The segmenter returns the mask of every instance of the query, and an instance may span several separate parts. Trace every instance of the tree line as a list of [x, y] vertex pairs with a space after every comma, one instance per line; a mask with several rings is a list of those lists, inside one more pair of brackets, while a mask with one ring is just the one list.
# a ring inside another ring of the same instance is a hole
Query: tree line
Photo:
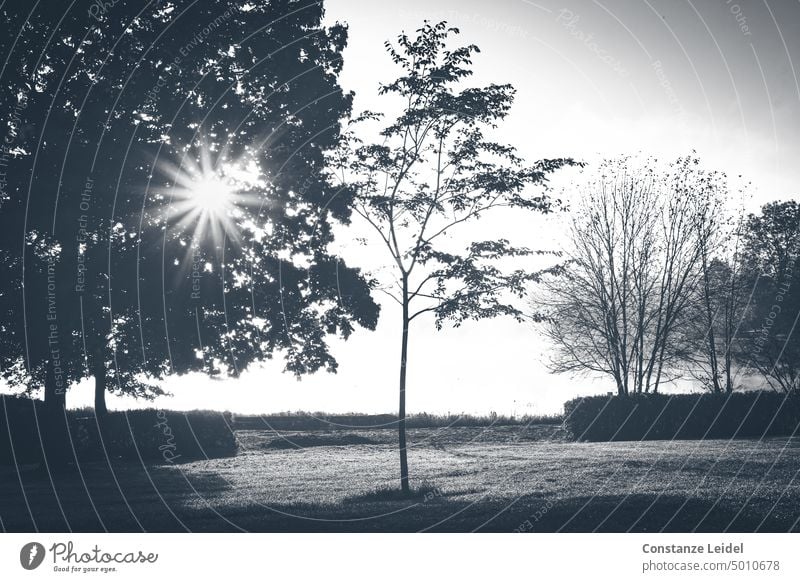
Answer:
[[[398, 309], [398, 442], [401, 489], [410, 491], [406, 435], [407, 356], [414, 326], [428, 316], [436, 327], [501, 316], [541, 320], [556, 349], [555, 371], [610, 374], [620, 394], [657, 392], [664, 383], [690, 373], [714, 391], [732, 391], [742, 370], [753, 369], [784, 390], [797, 390], [795, 343], [788, 319], [798, 311], [794, 264], [798, 211], [794, 202], [766, 207], [761, 215], [732, 220], [722, 211], [727, 196], [724, 177], [685, 157], [663, 173], [650, 166], [636, 171], [624, 161], [607, 163], [574, 215], [566, 261], [539, 270], [520, 265], [543, 251], [511, 243], [499, 230], [477, 239], [472, 224], [501, 208], [529, 215], [549, 215], [561, 209], [547, 182], [556, 171], [584, 165], [567, 156], [528, 162], [513, 145], [494, 139], [494, 130], [506, 120], [516, 97], [512, 84], [469, 85], [477, 46], [453, 44], [459, 29], [430, 21], [384, 45], [398, 76], [379, 87], [388, 112], [353, 112], [353, 95], [338, 85], [348, 28], [341, 24], [323, 25], [324, 4], [261, 0], [238, 6], [225, 0], [179, 1], [168, 6], [119, 4], [89, 19], [81, 1], [61, 13], [36, 11], [20, 0], [0, 6], [9, 23], [23, 31], [18, 40], [0, 39], [9, 62], [0, 73], [4, 136], [0, 206], [1, 263], [7, 276], [0, 291], [0, 374], [6, 383], [45, 400], [44, 443], [54, 464], [66, 459], [67, 388], [86, 378], [95, 380], [95, 415], [101, 428], [109, 392], [154, 399], [167, 377], [194, 372], [232, 378], [265, 359], [280, 358], [295, 376], [339, 367], [328, 342], [377, 325], [381, 296]], [[370, 247], [384, 254], [388, 276], [380, 280], [332, 249], [336, 235], [357, 220], [371, 231]], [[532, 315], [523, 303], [537, 284], [546, 290]], [[229, 187], [237, 196], [219, 200]]]
[[[437, 326], [504, 315], [524, 320], [524, 310], [514, 303], [542, 273], [503, 268], [503, 259], [535, 254], [498, 236], [477, 241], [466, 226], [501, 206], [534, 213], [551, 213], [554, 205], [546, 193], [549, 174], [575, 162], [568, 157], [526, 162], [512, 145], [492, 140], [489, 133], [507, 117], [516, 93], [511, 85], [468, 86], [476, 45], [452, 46], [459, 29], [427, 21], [412, 35], [402, 34], [384, 47], [400, 75], [379, 88], [394, 116], [352, 111], [353, 96], [338, 84], [348, 29], [342, 24], [323, 25], [324, 4], [261, 0], [241, 6], [222, 0], [197, 3], [186, 0], [169, 6], [120, 4], [87, 20], [85, 2], [51, 13], [33, 10], [23, 2], [8, 2], [1, 7], [9, 22], [21, 31], [18, 44], [0, 40], [9, 60], [1, 75], [5, 136], [0, 227], [5, 278], [1, 294], [0, 374], [7, 385], [44, 399], [43, 441], [50, 470], [69, 461], [67, 393], [79, 380], [94, 379], [96, 420], [102, 431], [109, 392], [151, 399], [163, 393], [163, 379], [193, 372], [233, 378], [253, 364], [276, 356], [297, 376], [338, 367], [328, 343], [332, 336], [349, 337], [358, 326], [374, 330], [379, 315], [378, 292], [398, 303], [402, 321], [398, 368], [400, 485], [409, 492], [405, 397], [411, 322], [428, 313]], [[380, 282], [331, 250], [337, 229], [358, 219], [370, 227], [394, 274]], [[460, 228], [463, 249], [442, 243]], [[236, 204], [221, 196], [229, 187], [236, 189]], [[388, 101], [402, 102], [399, 113]]]
[[800, 206], [794, 201], [767, 203], [759, 212], [745, 215], [741, 208], [730, 208], [739, 196], [730, 192], [725, 174], [705, 169], [698, 158], [690, 154], [665, 167], [654, 160], [615, 159], [606, 161], [583, 189], [571, 220], [563, 272], [543, 283], [544, 293], [537, 294], [546, 322], [543, 328], [555, 351], [550, 366], [555, 373], [595, 373], [611, 378], [619, 395], [657, 393], [665, 384], [681, 378], [693, 380], [712, 393], [728, 393], [746, 386], [761, 384], [786, 393], [800, 391], [800, 336], [794, 331], [800, 314], [800, 274], [795, 266], [800, 243]]

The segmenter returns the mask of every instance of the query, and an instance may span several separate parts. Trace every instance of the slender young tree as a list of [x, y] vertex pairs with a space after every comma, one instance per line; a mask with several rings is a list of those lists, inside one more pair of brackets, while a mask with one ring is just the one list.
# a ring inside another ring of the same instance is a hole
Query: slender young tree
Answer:
[[[513, 304], [513, 296], [523, 297], [528, 283], [540, 274], [524, 270], [503, 270], [502, 259], [532, 255], [532, 250], [515, 246], [499, 235], [491, 240], [475, 240], [469, 233], [470, 224], [498, 207], [512, 207], [546, 214], [554, 205], [541, 189], [534, 192], [530, 187], [545, 185], [549, 173], [573, 162], [569, 159], [544, 160], [528, 166], [512, 146], [490, 140], [485, 133], [507, 117], [515, 92], [509, 84], [474, 88], [464, 86], [463, 81], [471, 75], [472, 56], [479, 50], [474, 44], [447, 50], [447, 41], [459, 31], [444, 23], [425, 23], [412, 38], [402, 33], [395, 44], [385, 43], [393, 63], [403, 71], [397, 79], [381, 87], [380, 94], [388, 101], [402, 102], [400, 114], [380, 131], [380, 139], [374, 142], [351, 135], [337, 161], [347, 190], [355, 193], [356, 211], [374, 232], [395, 278], [390, 287], [381, 289], [398, 305], [401, 324], [399, 375], [399, 422], [400, 485], [403, 492], [409, 491], [406, 431], [406, 392], [411, 323], [424, 314], [433, 313], [438, 330], [448, 321], [457, 326], [467, 319], [481, 319], [504, 315], [522, 319], [524, 313]], [[459, 233], [467, 241], [463, 250], [454, 250], [446, 237]], [[358, 121], [379, 119], [379, 115], [367, 114]]]

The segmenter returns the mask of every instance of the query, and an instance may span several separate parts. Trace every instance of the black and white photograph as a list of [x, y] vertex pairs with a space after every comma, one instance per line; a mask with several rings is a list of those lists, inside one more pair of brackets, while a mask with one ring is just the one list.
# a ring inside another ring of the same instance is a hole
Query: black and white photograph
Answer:
[[[0, 0], [0, 532], [15, 535], [7, 580], [82, 560], [72, 534], [144, 533], [398, 534], [403, 532], [648, 535], [636, 555], [683, 552], [690, 546], [659, 545], [667, 534], [716, 534], [704, 553], [753, 555], [733, 535], [800, 533], [800, 3], [795, 0], [35, 0]], [[776, 554], [735, 568], [784, 574]], [[82, 562], [124, 561], [97, 549]], [[129, 563], [149, 561], [132, 545]]]

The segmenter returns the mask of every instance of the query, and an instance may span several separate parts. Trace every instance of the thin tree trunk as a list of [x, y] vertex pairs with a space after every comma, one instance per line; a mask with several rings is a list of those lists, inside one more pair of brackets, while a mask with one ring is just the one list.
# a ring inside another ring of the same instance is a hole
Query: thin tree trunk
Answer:
[[666, 337], [663, 339], [664, 343], [660, 352], [658, 362], [657, 368], [656, 377], [653, 387], [653, 394], [657, 394], [661, 379], [663, 369], [665, 350], [666, 342], [667, 338]]
[[726, 303], [725, 324], [725, 364], [726, 386], [726, 393], [730, 394], [733, 390], [733, 381], [732, 374], [733, 356], [732, 352], [737, 330], [736, 316], [737, 296], [738, 291], [736, 286], [737, 280], [736, 262], [738, 259], [738, 234], [737, 241], [734, 253], [732, 264], [733, 265], [730, 278], [731, 282]]
[[[726, 354], [725, 358], [725, 362], [726, 370], [725, 368], [726, 380], [726, 393], [728, 394], [732, 393], [733, 389], [733, 382], [731, 370], [732, 366], [732, 361], [730, 355]], [[727, 349], [730, 350], [730, 348]]]
[[407, 276], [403, 275], [403, 282], [402, 313], [402, 329], [400, 375], [399, 390], [399, 407], [398, 422], [400, 461], [401, 488], [404, 493], [409, 493], [409, 478], [407, 458], [406, 435], [406, 383], [409, 325], [409, 297]]
[[105, 364], [102, 357], [97, 357], [94, 367], [95, 390], [94, 395], [94, 399], [95, 417], [98, 418], [104, 416], [108, 413], [106, 402], [106, 384], [107, 376]]
[[703, 296], [706, 319], [706, 323], [708, 330], [707, 337], [709, 362], [711, 373], [712, 386], [714, 393], [720, 393], [721, 391], [717, 353], [716, 346], [716, 339], [714, 331], [714, 311], [711, 301], [711, 290], [709, 276], [709, 268], [707, 258], [707, 251], [704, 240], [701, 240], [701, 247], [702, 259], [701, 266], [703, 273]]

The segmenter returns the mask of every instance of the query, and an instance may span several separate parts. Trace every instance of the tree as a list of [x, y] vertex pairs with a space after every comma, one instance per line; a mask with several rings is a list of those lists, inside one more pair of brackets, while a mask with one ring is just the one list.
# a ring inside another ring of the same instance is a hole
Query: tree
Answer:
[[[0, 208], [0, 231], [4, 276], [0, 301], [3, 317], [0, 352], [0, 374], [5, 381], [15, 386], [24, 385], [30, 389], [42, 388], [47, 403], [46, 416], [40, 423], [42, 444], [50, 451], [58, 451], [51, 458], [50, 469], [57, 468], [66, 444], [66, 390], [70, 383], [80, 377], [80, 364], [69, 354], [70, 334], [62, 322], [71, 315], [60, 300], [63, 287], [59, 283], [67, 272], [61, 259], [63, 248], [51, 213], [37, 203], [36, 196], [41, 190], [39, 176], [47, 176], [50, 195], [59, 179], [55, 149], [45, 139], [43, 121], [49, 118], [51, 100], [58, 78], [53, 74], [67, 62], [74, 48], [65, 42], [50, 42], [50, 33], [56, 22], [54, 11], [37, 11], [27, 3], [9, 2], [2, 6], [4, 20], [20, 34], [4, 39], [7, 57], [0, 74], [3, 87], [1, 109], [4, 140], [1, 156], [3, 193]], [[38, 161], [38, 169], [32, 166], [34, 155]], [[59, 112], [56, 107], [52, 117], [57, 119]], [[42, 211], [32, 217], [31, 209]]]
[[738, 340], [748, 301], [746, 273], [742, 255], [742, 236], [743, 222], [741, 218], [732, 220], [721, 215], [726, 192], [723, 187], [719, 189], [710, 189], [706, 194], [720, 216], [715, 219], [702, 217], [698, 224], [698, 241], [700, 245], [700, 259], [701, 278], [696, 295], [692, 300], [687, 319], [687, 334], [691, 348], [687, 356], [688, 372], [714, 393], [730, 393], [735, 389], [736, 369], [736, 356], [739, 350]]
[[[329, 250], [335, 222], [348, 223], [353, 199], [334, 190], [326, 166], [326, 152], [338, 144], [341, 119], [350, 113], [352, 96], [343, 92], [337, 82], [347, 37], [344, 26], [320, 27], [324, 12], [320, 3], [299, 8], [294, 2], [280, 1], [233, 9], [228, 2], [217, 2], [215, 11], [203, 5], [195, 29], [205, 22], [219, 22], [214, 34], [226, 41], [208, 54], [201, 51], [184, 56], [180, 49], [188, 44], [184, 32], [173, 27], [161, 40], [166, 54], [181, 54], [180, 62], [167, 63], [139, 83], [142, 88], [163, 83], [182, 90], [163, 92], [136, 111], [151, 137], [145, 174], [149, 180], [148, 205], [132, 221], [141, 220], [137, 278], [152, 290], [142, 302], [136, 323], [151, 340], [141, 358], [165, 353], [164, 373], [199, 371], [212, 375], [238, 375], [250, 364], [281, 352], [289, 371], [299, 375], [322, 369], [337, 370], [325, 338], [334, 333], [348, 338], [357, 324], [374, 329], [379, 311], [370, 296], [369, 281]], [[195, 205], [198, 191], [209, 194], [207, 204]], [[228, 44], [231, 38], [245, 38], [240, 44]], [[168, 139], [159, 136], [166, 126]]]
[[707, 196], [709, 175], [699, 169], [699, 161], [692, 157], [681, 158], [662, 171], [653, 159], [639, 165], [626, 158], [604, 162], [586, 188], [569, 230], [564, 271], [557, 277], [547, 277], [538, 301], [546, 312], [544, 334], [552, 341], [555, 352], [550, 368], [557, 373], [598, 373], [612, 377], [619, 395], [656, 392], [663, 382], [674, 380], [681, 375], [681, 364], [692, 350], [686, 334], [687, 317], [701, 280], [702, 238], [715, 230], [716, 202]]
[[[343, 177], [343, 191], [352, 191], [356, 199], [355, 210], [374, 231], [396, 279], [390, 288], [380, 289], [399, 305], [401, 321], [398, 424], [401, 490], [410, 491], [406, 444], [406, 394], [410, 324], [425, 313], [432, 313], [439, 330], [448, 321], [457, 326], [467, 319], [480, 319], [506, 315], [522, 320], [524, 314], [511, 300], [525, 294], [526, 284], [540, 275], [523, 269], [503, 270], [503, 258], [530, 256], [534, 251], [515, 246], [500, 236], [492, 240], [468, 240], [463, 251], [451, 249], [444, 238], [496, 208], [509, 207], [545, 213], [550, 211], [554, 204], [543, 192], [529, 193], [528, 186], [543, 186], [549, 173], [573, 162], [568, 159], [545, 160], [527, 166], [513, 147], [490, 140], [485, 133], [507, 117], [515, 92], [509, 84], [465, 89], [461, 83], [471, 75], [472, 56], [479, 50], [474, 44], [446, 50], [448, 38], [459, 29], [426, 22], [413, 38], [401, 33], [395, 45], [385, 43], [392, 61], [403, 70], [399, 78], [381, 87], [381, 96], [398, 98], [403, 105], [400, 114], [380, 131], [380, 140], [373, 143], [351, 135], [345, 150], [336, 160]], [[375, 121], [381, 116], [367, 113], [356, 121]]]
[[760, 214], [749, 214], [744, 231], [744, 262], [749, 269], [749, 286], [752, 291], [752, 301], [748, 307], [744, 329], [739, 338], [740, 350], [737, 358], [744, 370], [756, 369], [772, 388], [791, 394], [800, 390], [800, 335], [797, 330], [800, 319], [800, 271], [797, 267], [797, 256], [800, 249], [800, 205], [795, 201], [769, 203], [763, 206]]
[[8, 195], [2, 206], [4, 263], [13, 268], [1, 295], [3, 312], [13, 315], [4, 326], [2, 374], [9, 382], [25, 382], [31, 390], [44, 386], [45, 401], [63, 409], [65, 388], [81, 378], [95, 376], [97, 413], [103, 413], [107, 389], [147, 397], [158, 394], [158, 381], [167, 375], [198, 371], [238, 374], [251, 363], [281, 352], [293, 373], [337, 368], [326, 342], [331, 333], [347, 337], [357, 324], [374, 328], [378, 316], [366, 278], [328, 250], [334, 222], [348, 222], [353, 198], [335, 194], [325, 167], [325, 152], [338, 143], [341, 119], [350, 113], [352, 98], [337, 83], [347, 34], [344, 25], [321, 26], [324, 11], [320, 3], [300, 7], [288, 0], [252, 2], [241, 6], [214, 0], [141, 6], [121, 3], [88, 19], [85, 4], [66, 11], [33, 11], [22, 2], [3, 5], [26, 34], [3, 77], [11, 92], [4, 99], [24, 95], [27, 106], [17, 112], [8, 102], [9, 126], [18, 138], [8, 171]]

